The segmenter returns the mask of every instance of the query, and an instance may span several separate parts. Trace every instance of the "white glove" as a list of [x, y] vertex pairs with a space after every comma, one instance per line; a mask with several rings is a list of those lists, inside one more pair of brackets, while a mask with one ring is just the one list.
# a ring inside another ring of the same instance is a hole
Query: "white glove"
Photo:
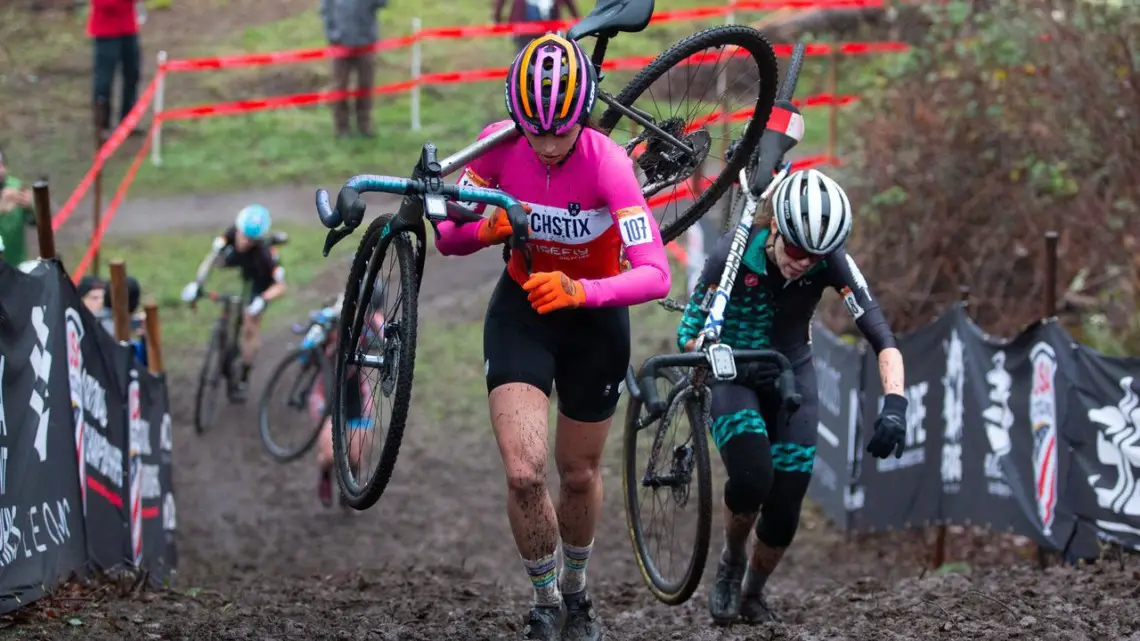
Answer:
[[266, 303], [260, 295], [254, 298], [246, 309], [246, 312], [249, 316], [254, 317], [258, 316], [265, 308]]
[[199, 297], [199, 284], [196, 282], [191, 282], [184, 287], [181, 294], [181, 298], [183, 301], [188, 303], [193, 302]]

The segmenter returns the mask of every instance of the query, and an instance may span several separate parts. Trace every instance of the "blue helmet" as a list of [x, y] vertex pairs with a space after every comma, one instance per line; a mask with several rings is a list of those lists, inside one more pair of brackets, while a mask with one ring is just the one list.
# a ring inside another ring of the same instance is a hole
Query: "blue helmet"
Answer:
[[262, 239], [268, 234], [271, 224], [271, 217], [268, 209], [261, 205], [256, 204], [247, 206], [239, 212], [235, 222], [236, 229], [252, 240], [257, 241]]

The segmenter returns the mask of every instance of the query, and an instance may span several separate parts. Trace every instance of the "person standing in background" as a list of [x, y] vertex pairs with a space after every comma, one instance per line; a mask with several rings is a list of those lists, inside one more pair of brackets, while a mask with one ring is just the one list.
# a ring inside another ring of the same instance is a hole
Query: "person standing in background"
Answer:
[[[365, 47], [375, 44], [380, 39], [376, 12], [387, 5], [387, 0], [321, 0], [321, 10], [326, 36], [330, 44], [351, 47]], [[375, 52], [368, 51], [333, 60], [334, 90], [348, 90], [351, 72], [355, 71], [357, 88], [361, 93], [355, 100], [355, 111], [358, 133], [368, 139], [374, 136], [371, 125], [372, 92], [375, 75]], [[335, 132], [337, 137], [349, 136], [349, 108], [347, 99], [332, 103]]]
[[[577, 19], [579, 14], [574, 0], [509, 0], [511, 4], [507, 22], [511, 23], [537, 21], [554, 20], [560, 19], [562, 7], [566, 9], [572, 18]], [[536, 37], [542, 34], [536, 33], [524, 35], [517, 34], [513, 36], [517, 50], [520, 51]], [[503, 11], [508, 0], [495, 0], [493, 15], [494, 22], [498, 24], [503, 22]]]
[[[139, 31], [140, 22], [136, 10], [136, 0], [91, 0], [88, 22], [88, 35], [93, 39], [94, 61], [94, 88], [93, 105], [103, 101], [108, 107], [108, 121], [111, 103], [111, 91], [116, 70], [121, 66], [121, 98], [119, 122], [124, 121], [136, 103], [141, 70]], [[110, 133], [111, 125], [109, 121], [100, 124], [104, 140]], [[136, 127], [130, 134], [139, 134], [142, 130]]]
[[20, 180], [8, 174], [3, 150], [0, 148], [0, 245], [4, 260], [15, 267], [27, 259], [25, 232], [25, 225], [34, 224], [33, 199], [31, 190], [23, 186]]

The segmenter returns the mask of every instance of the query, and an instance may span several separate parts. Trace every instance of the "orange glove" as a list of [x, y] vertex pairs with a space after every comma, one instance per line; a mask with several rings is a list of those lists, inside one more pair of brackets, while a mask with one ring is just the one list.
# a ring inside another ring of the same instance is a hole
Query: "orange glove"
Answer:
[[[506, 242], [511, 236], [513, 231], [506, 210], [497, 207], [491, 214], [480, 221], [477, 231], [478, 240], [484, 245], [489, 246]], [[524, 210], [529, 214], [532, 208], [523, 203]]]
[[576, 308], [585, 304], [586, 300], [585, 291], [581, 283], [570, 278], [560, 271], [542, 272], [532, 274], [523, 287], [528, 293], [528, 299], [534, 309], [540, 314], [545, 314], [562, 308]]

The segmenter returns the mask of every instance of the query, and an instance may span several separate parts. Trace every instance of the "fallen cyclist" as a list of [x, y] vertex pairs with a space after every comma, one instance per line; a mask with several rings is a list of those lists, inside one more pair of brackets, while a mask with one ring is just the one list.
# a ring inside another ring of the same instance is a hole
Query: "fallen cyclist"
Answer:
[[[713, 622], [726, 625], [741, 618], [752, 623], [780, 620], [764, 598], [764, 587], [792, 541], [797, 530], [802, 502], [810, 482], [816, 450], [818, 418], [818, 395], [811, 348], [810, 324], [825, 287], [838, 291], [856, 324], [877, 355], [885, 398], [867, 450], [875, 457], [902, 456], [905, 433], [904, 363], [893, 334], [858, 267], [844, 248], [852, 223], [851, 203], [838, 183], [815, 169], [793, 172], [780, 183], [772, 197], [772, 218], [757, 217], [725, 310], [722, 342], [736, 349], [777, 349], [790, 359], [803, 403], [786, 424], [777, 424], [780, 397], [773, 383], [776, 373], [765, 362], [743, 366], [734, 380], [711, 383], [712, 435], [726, 469], [724, 545], [709, 603]], [[732, 240], [732, 233], [725, 235], [709, 257], [678, 329], [678, 345], [690, 352], [707, 316], [700, 306], [723, 272]], [[749, 557], [746, 544], [755, 523], [756, 539]]]
[[269, 211], [261, 205], [249, 205], [239, 212], [233, 224], [214, 240], [212, 248], [199, 267], [196, 280], [186, 285], [182, 292], [183, 302], [195, 302], [201, 294], [201, 290], [212, 268], [219, 262], [223, 268], [240, 268], [242, 280], [248, 287], [248, 298], [240, 343], [242, 365], [239, 381], [235, 387], [235, 400], [244, 400], [248, 392], [249, 375], [260, 344], [260, 319], [268, 303], [285, 293], [284, 270], [279, 261], [276, 246], [285, 242], [284, 234], [270, 235], [271, 219]]

